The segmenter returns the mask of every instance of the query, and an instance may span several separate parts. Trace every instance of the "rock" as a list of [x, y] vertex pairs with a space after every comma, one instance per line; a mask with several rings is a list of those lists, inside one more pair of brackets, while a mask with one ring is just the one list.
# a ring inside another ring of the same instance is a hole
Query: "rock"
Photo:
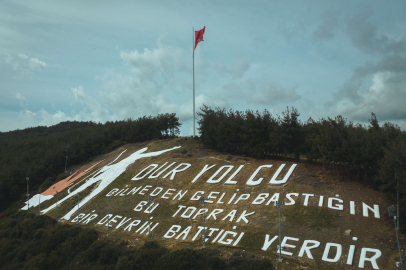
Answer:
[[322, 171], [319, 171], [318, 174], [322, 174]]
[[351, 230], [346, 230], [344, 233], [344, 235], [350, 235], [351, 234]]
[[179, 156], [179, 154], [176, 154], [171, 157], [173, 158], [178, 158]]
[[227, 158], [228, 161], [229, 159], [229, 162], [232, 158], [232, 156], [230, 154]]

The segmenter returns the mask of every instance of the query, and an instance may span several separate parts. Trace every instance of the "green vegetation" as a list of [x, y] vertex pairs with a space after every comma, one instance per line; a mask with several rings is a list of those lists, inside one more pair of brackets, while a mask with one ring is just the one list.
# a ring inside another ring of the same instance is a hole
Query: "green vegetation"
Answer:
[[108, 122], [104, 124], [89, 122], [63, 122], [51, 127], [38, 127], [2, 133], [0, 131], [0, 211], [4, 210], [13, 202], [23, 198], [26, 188], [26, 177], [29, 177], [30, 190], [36, 190], [40, 187], [44, 190], [57, 181], [64, 177], [66, 159], [68, 155], [68, 166], [71, 167], [85, 162], [96, 156], [110, 152], [116, 148], [127, 143], [136, 143], [154, 139], [164, 139], [178, 136], [180, 124], [175, 114], [162, 114], [155, 117], [142, 117], [135, 120], [131, 119], [124, 121]]
[[314, 206], [304, 206], [300, 204], [294, 204], [289, 210], [284, 212], [284, 214], [287, 218], [287, 223], [292, 225], [301, 226], [305, 226], [310, 229], [314, 229], [319, 230], [324, 228], [328, 228], [335, 227], [334, 222], [339, 218], [339, 214], [330, 210], [326, 208], [322, 208]]
[[279, 116], [274, 117], [266, 109], [263, 113], [248, 111], [242, 112], [217, 108], [214, 110], [204, 105], [200, 114], [199, 127], [201, 141], [209, 147], [228, 153], [264, 158], [270, 157], [279, 158], [293, 157], [298, 160], [301, 156], [309, 162], [320, 162], [336, 176], [339, 180], [348, 179], [369, 184], [373, 188], [391, 192], [395, 196], [396, 187], [395, 172], [399, 181], [401, 199], [400, 203], [402, 224], [401, 228], [402, 232], [406, 233], [406, 195], [406, 166], [406, 133], [397, 126], [387, 122], [380, 126], [375, 114], [371, 114], [370, 124], [366, 126], [354, 123], [341, 116], [314, 121], [311, 117], [305, 122], [301, 122], [298, 118], [301, 114], [294, 108], [288, 109]]
[[98, 238], [98, 233], [93, 229], [88, 229], [73, 225], [66, 225], [58, 224], [52, 219], [47, 216], [37, 216], [31, 213], [15, 212], [8, 210], [0, 219], [0, 269], [110, 269], [125, 270], [136, 269], [146, 270], [156, 269], [187, 270], [194, 269], [198, 270], [211, 269], [242, 269], [273, 269], [272, 264], [267, 260], [260, 260], [254, 257], [249, 257], [245, 254], [236, 253], [228, 259], [222, 258], [219, 250], [204, 249], [200, 250], [184, 249], [170, 252], [156, 242], [147, 242], [142, 246], [137, 248], [124, 241], [111, 241], [105, 238]]

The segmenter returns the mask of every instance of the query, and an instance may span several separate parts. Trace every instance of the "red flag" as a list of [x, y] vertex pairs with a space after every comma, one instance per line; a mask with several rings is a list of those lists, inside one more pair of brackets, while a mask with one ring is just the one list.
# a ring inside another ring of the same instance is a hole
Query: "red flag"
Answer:
[[198, 31], [195, 31], [195, 48], [194, 48], [195, 50], [197, 45], [200, 41], [204, 41], [203, 39], [203, 35], [205, 32], [205, 26], [204, 28]]

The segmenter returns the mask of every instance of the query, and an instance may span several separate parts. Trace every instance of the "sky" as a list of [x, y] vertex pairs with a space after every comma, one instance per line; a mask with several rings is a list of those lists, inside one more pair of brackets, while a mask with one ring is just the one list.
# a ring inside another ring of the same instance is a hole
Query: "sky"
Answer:
[[181, 123], [181, 136], [192, 136], [193, 106], [193, 31], [206, 27], [204, 37], [195, 50], [195, 75], [196, 111], [204, 105], [243, 111], [250, 110], [263, 112], [266, 108], [272, 115], [281, 115], [286, 108], [296, 107], [303, 122], [310, 117], [316, 120], [341, 115], [356, 123], [367, 124], [374, 111], [380, 124], [391, 122], [406, 130], [406, 2], [402, 0], [382, 1], [284, 1], [258, 0], [174, 1], [140, 0], [134, 1], [76, 0], [64, 1], [42, 0], [36, 1], [26, 0], [14, 1], [2, 0], [0, 4], [0, 132], [39, 126], [51, 126], [63, 121], [81, 121], [106, 122], [166, 113], [176, 113]]

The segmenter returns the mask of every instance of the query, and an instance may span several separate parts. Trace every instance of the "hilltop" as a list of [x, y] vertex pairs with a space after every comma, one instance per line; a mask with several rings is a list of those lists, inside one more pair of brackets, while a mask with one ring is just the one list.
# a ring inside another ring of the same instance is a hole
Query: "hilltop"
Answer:
[[[218, 249], [223, 257], [229, 257], [237, 251], [258, 257], [270, 259], [278, 269], [357, 269], [364, 251], [365, 269], [373, 269], [375, 260], [367, 261], [372, 256], [377, 256], [376, 263], [379, 269], [394, 269], [398, 256], [395, 233], [392, 221], [387, 214], [387, 207], [394, 204], [389, 194], [380, 192], [358, 182], [343, 181], [323, 166], [289, 158], [265, 159], [228, 154], [207, 148], [196, 139], [184, 137], [123, 145], [110, 153], [94, 157], [91, 162], [69, 168], [73, 183], [58, 193], [58, 211], [59, 223], [77, 224], [77, 192], [82, 191], [79, 197], [81, 226], [96, 229], [101, 237], [107, 237], [107, 196], [112, 196], [109, 207], [110, 221], [109, 238], [127, 240], [129, 244], [138, 247], [148, 240], [148, 197], [154, 197], [151, 206], [151, 225], [154, 240], [171, 250], [186, 248], [202, 249], [203, 211], [206, 217], [206, 235], [211, 235], [206, 244], [206, 249]], [[279, 241], [275, 236], [279, 235], [278, 213], [273, 204], [277, 199], [289, 204], [282, 208], [282, 238], [287, 248], [282, 255], [284, 261], [278, 262], [277, 246]], [[45, 210], [44, 214], [55, 218], [56, 195], [41, 203], [41, 210]], [[200, 196], [209, 197], [206, 213], [200, 200]], [[347, 264], [348, 256], [354, 248], [354, 253], [351, 265]], [[81, 177], [74, 177], [91, 167], [95, 167]], [[35, 214], [38, 210], [38, 205], [28, 209]], [[325, 254], [328, 245], [332, 246], [329, 253]], [[401, 243], [405, 243], [405, 238], [401, 235]], [[216, 171], [225, 166], [217, 175]], [[175, 168], [178, 172], [170, 173]], [[54, 182], [49, 188], [53, 189]]]

